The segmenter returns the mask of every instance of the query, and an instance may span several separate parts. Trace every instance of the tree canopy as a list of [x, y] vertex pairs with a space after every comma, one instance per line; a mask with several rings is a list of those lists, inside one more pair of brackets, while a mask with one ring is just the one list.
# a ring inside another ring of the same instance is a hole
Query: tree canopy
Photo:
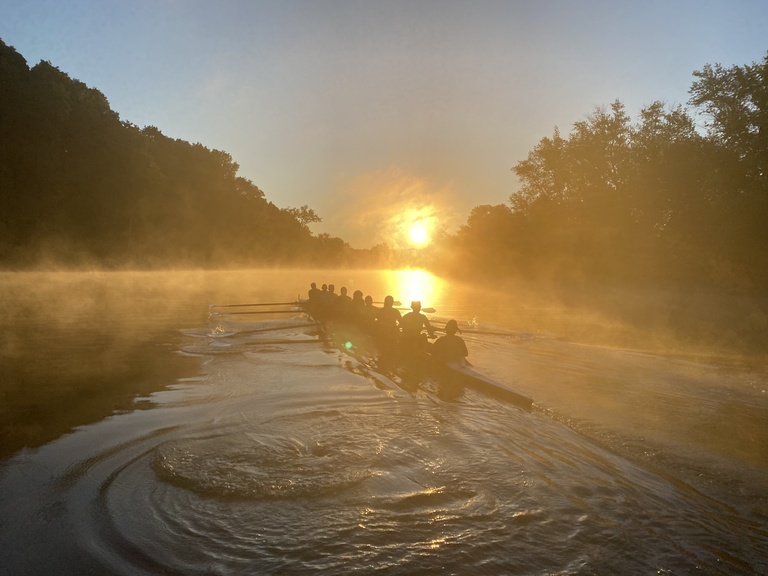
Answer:
[[557, 128], [512, 169], [522, 184], [511, 196], [507, 205], [476, 207], [453, 239], [452, 251], [478, 274], [497, 274], [500, 269], [510, 274], [571, 285], [605, 283], [678, 287], [697, 286], [762, 294], [768, 289], [768, 195], [768, 56], [759, 64], [732, 67], [708, 66], [697, 72], [690, 93], [692, 110], [679, 106], [670, 109], [661, 100], [644, 107], [634, 122], [620, 101], [592, 112], [564, 137]]
[[[694, 73], [689, 108], [652, 102], [633, 120], [619, 100], [598, 109], [574, 124], [567, 136], [556, 129], [512, 168], [521, 185], [505, 204], [476, 206], [455, 235], [445, 234], [422, 262], [437, 269], [488, 279], [523, 278], [567, 287], [606, 284], [686, 289], [694, 287], [760, 296], [768, 292], [768, 175], [768, 54], [761, 62], [743, 66], [708, 65]], [[22, 55], [0, 42], [0, 266], [23, 267], [44, 262], [125, 266], [251, 266], [267, 264], [309, 264], [316, 266], [397, 264], [399, 258], [386, 246], [354, 251], [340, 238], [311, 234], [309, 226], [321, 219], [309, 206], [278, 209], [253, 182], [238, 175], [239, 166], [228, 153], [169, 137], [153, 126], [141, 128], [121, 119], [101, 92], [67, 76], [47, 61], [29, 68]]]
[[275, 206], [253, 182], [237, 175], [239, 167], [228, 153], [166, 136], [156, 127], [140, 128], [119, 118], [101, 92], [69, 77], [47, 61], [29, 68], [22, 55], [0, 41], [0, 266], [19, 268], [47, 262], [58, 265], [171, 266], [214, 266], [317, 263], [319, 254], [331, 264], [348, 257], [349, 245], [312, 236], [308, 225], [321, 219], [309, 206], [281, 209]]

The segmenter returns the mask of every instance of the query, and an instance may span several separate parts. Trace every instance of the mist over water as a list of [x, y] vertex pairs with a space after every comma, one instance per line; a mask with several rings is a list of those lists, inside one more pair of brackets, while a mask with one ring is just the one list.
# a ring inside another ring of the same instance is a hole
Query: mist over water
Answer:
[[[1, 276], [2, 445], [0, 471], [0, 563], [11, 574], [139, 574], [348, 573], [351, 568], [392, 573], [659, 573], [751, 574], [768, 572], [764, 551], [768, 546], [768, 374], [743, 358], [630, 348], [628, 331], [582, 311], [561, 309], [519, 293], [483, 292], [417, 272], [271, 271], [6, 274]], [[268, 315], [209, 314], [209, 303], [292, 302], [313, 281], [362, 290], [380, 301], [387, 293], [404, 302], [417, 298], [438, 311], [431, 318], [438, 327], [451, 317], [460, 321], [474, 365], [535, 399], [532, 414], [470, 389], [447, 391], [434, 381], [408, 387], [315, 340], [316, 328], [297, 312]], [[610, 333], [622, 335], [612, 347]]]

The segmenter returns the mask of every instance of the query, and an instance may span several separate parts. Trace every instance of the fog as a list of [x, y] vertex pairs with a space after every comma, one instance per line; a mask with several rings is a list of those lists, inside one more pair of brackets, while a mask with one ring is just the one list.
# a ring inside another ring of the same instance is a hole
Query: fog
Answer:
[[[413, 298], [437, 310], [430, 318], [438, 329], [450, 318], [457, 319], [470, 348], [471, 360], [485, 372], [533, 397], [537, 410], [635, 458], [658, 461], [658, 454], [674, 454], [679, 467], [681, 454], [696, 450], [763, 466], [768, 458], [764, 447], [765, 355], [725, 345], [730, 335], [704, 329], [722, 320], [718, 315], [744, 311], [727, 306], [729, 299], [691, 295], [689, 303], [667, 295], [611, 290], [588, 294], [520, 285], [484, 287], [467, 282], [443, 279], [421, 270], [365, 271], [342, 269], [263, 269], [255, 270], [187, 270], [140, 272], [79, 271], [0, 273], [0, 319], [5, 330], [0, 343], [0, 459], [23, 448], [40, 446], [79, 427], [94, 423], [118, 413], [152, 407], [153, 393], [205, 377], [205, 356], [218, 331], [246, 334], [268, 319], [281, 320], [297, 315], [285, 305], [273, 316], [211, 314], [210, 304], [289, 302], [305, 296], [311, 282], [335, 284], [372, 295], [377, 302], [389, 293], [406, 305]], [[705, 310], [696, 326], [680, 330], [679, 306]], [[201, 352], [190, 353], [189, 334], [201, 339]], [[701, 470], [692, 460], [689, 472], [693, 479]], [[721, 461], [711, 469], [730, 470]]]

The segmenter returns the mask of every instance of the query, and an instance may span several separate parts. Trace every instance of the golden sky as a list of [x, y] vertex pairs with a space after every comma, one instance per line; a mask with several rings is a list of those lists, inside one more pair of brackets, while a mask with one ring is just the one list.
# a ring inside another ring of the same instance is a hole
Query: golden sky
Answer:
[[0, 37], [33, 64], [46, 59], [71, 76], [102, 91], [122, 118], [140, 126], [154, 125], [167, 135], [229, 152], [240, 166], [240, 175], [253, 180], [278, 207], [311, 206], [324, 220], [311, 229], [342, 237], [357, 248], [398, 241], [393, 231], [414, 213], [449, 231], [464, 223], [472, 206], [504, 203], [518, 186], [511, 168], [557, 126], [564, 133], [596, 108], [620, 98], [633, 118], [652, 100], [685, 105], [693, 73], [708, 63], [745, 65], [762, 59], [767, 49], [768, 1], [647, 0], [642, 2], [607, 0], [387, 0], [222, 0], [214, 2], [199, 0], [0, 0]]

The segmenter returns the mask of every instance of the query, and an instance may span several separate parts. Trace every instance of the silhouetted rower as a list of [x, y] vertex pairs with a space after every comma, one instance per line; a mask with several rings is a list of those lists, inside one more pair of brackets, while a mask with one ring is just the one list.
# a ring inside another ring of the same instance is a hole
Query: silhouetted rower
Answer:
[[394, 298], [390, 295], [385, 297], [383, 307], [376, 312], [376, 337], [382, 353], [391, 358], [397, 346], [399, 334], [399, 328], [402, 317], [400, 311], [394, 308]]
[[415, 355], [425, 351], [427, 346], [427, 341], [426, 336], [421, 331], [425, 328], [430, 338], [434, 338], [434, 330], [426, 316], [421, 311], [421, 304], [418, 300], [411, 303], [411, 311], [403, 316], [401, 322], [401, 342], [403, 352], [409, 355]]
[[446, 335], [441, 337], [432, 344], [432, 354], [435, 361], [442, 363], [458, 363], [463, 364], [468, 354], [466, 344], [462, 338], [456, 335], [456, 331], [461, 332], [456, 321], [452, 319], [447, 322], [445, 328]]

